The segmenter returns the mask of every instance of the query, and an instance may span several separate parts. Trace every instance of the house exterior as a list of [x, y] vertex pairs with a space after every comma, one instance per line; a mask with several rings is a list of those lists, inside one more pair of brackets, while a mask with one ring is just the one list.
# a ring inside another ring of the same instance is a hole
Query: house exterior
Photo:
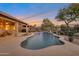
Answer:
[[27, 28], [28, 24], [22, 21], [21, 21], [18, 19], [3, 12], [0, 12], [0, 35], [5, 33], [6, 32], [13, 34], [11, 35], [16, 35], [16, 36], [21, 33], [27, 33], [29, 28], [28, 27]]

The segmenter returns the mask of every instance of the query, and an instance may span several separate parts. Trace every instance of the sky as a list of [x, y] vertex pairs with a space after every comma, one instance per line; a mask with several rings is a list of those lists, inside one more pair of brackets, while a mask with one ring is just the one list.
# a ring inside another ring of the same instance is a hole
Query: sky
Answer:
[[41, 24], [43, 19], [45, 18], [49, 18], [52, 22], [53, 19], [54, 21], [57, 14], [59, 9], [60, 10], [62, 8], [68, 7], [70, 5], [67, 3], [0, 3], [0, 11], [2, 11], [15, 17], [21, 20], [26, 22], [27, 23], [31, 24], [32, 25], [36, 24], [39, 25]]

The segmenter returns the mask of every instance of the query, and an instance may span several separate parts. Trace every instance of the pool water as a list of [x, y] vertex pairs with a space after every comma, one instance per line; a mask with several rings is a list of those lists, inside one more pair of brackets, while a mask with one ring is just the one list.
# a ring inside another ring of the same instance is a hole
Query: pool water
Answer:
[[49, 46], [58, 45], [63, 45], [64, 43], [63, 42], [59, 40], [59, 38], [47, 32], [39, 32], [34, 35], [28, 38], [21, 43], [21, 46], [26, 49], [36, 50], [39, 49], [45, 48]]

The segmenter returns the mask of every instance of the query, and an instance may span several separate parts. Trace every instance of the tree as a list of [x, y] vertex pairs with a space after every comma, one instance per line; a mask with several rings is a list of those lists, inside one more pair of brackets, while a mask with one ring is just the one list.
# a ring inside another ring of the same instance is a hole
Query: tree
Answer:
[[71, 16], [74, 16], [73, 19], [74, 20], [76, 21], [79, 20], [79, 3], [74, 3], [70, 4], [69, 8], [71, 11], [73, 15]]
[[74, 31], [71, 31], [71, 29], [69, 25], [71, 22], [78, 20], [79, 16], [79, 4], [70, 4], [70, 6], [66, 8], [60, 9], [58, 15], [55, 17], [58, 19], [65, 22], [65, 23], [67, 27], [67, 32], [68, 34], [66, 35], [71, 36], [74, 34], [70, 34]]
[[34, 23], [33, 27], [37, 27], [36, 23], [35, 25]]
[[76, 33], [78, 33], [79, 31], [79, 24], [76, 24], [73, 28]]
[[66, 26], [62, 24], [60, 27], [60, 29], [59, 33], [63, 35], [67, 35], [67, 26]]
[[54, 26], [51, 21], [47, 18], [45, 18], [42, 23], [41, 28], [43, 31], [48, 31], [49, 32], [53, 30], [53, 26]]

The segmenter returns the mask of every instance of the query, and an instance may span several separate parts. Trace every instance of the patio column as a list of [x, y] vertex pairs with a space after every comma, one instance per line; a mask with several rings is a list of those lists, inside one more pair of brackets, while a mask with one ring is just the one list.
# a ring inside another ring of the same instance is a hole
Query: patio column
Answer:
[[27, 25], [26, 26], [26, 33], [29, 33], [28, 30], [29, 32], [29, 29]]
[[18, 32], [18, 27], [19, 23], [17, 21], [15, 24], [15, 36], [18, 36], [19, 30]]

